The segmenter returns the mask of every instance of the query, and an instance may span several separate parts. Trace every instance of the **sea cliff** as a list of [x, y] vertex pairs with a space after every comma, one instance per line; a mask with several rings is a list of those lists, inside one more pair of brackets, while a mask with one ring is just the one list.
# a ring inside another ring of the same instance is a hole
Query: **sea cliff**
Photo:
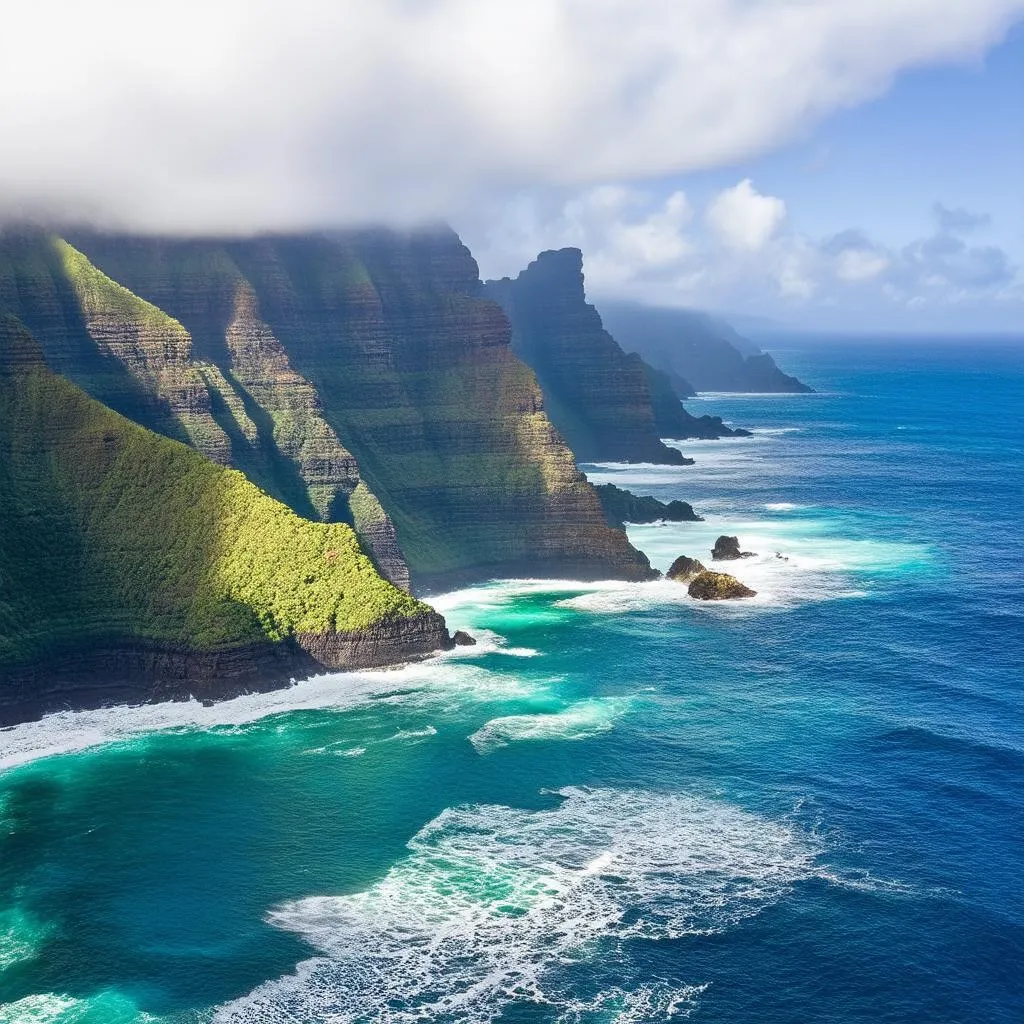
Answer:
[[693, 418], [683, 407], [668, 378], [645, 363], [639, 355], [626, 353], [604, 326], [598, 310], [586, 301], [582, 252], [577, 248], [567, 248], [543, 252], [514, 279], [506, 278], [486, 282], [486, 293], [500, 303], [512, 322], [512, 350], [536, 371], [551, 418], [582, 462], [619, 461], [683, 464], [681, 452], [664, 444], [660, 438], [723, 437], [735, 433], [714, 417]]
[[0, 315], [0, 492], [3, 496], [4, 529], [0, 532], [0, 725], [63, 707], [84, 707], [111, 701], [195, 697], [216, 699], [252, 689], [275, 687], [315, 672], [393, 664], [449, 646], [443, 617], [378, 575], [348, 524], [309, 522], [258, 489], [241, 472], [218, 465], [190, 447], [149, 431], [99, 403], [46, 365], [41, 347], [17, 319]]
[[700, 311], [645, 306], [626, 302], [602, 302], [601, 311], [606, 325], [626, 351], [637, 353], [651, 365], [667, 374], [678, 393], [683, 397], [702, 391], [761, 393], [806, 393], [814, 390], [796, 378], [783, 372], [772, 357], [721, 320]]
[[436, 228], [412, 232], [373, 230], [237, 239], [165, 239], [79, 232], [64, 240], [37, 232], [8, 232], [0, 246], [0, 307], [18, 315], [36, 335], [51, 366], [125, 416], [243, 471], [250, 480], [305, 518], [351, 524], [380, 571], [397, 585], [428, 589], [501, 575], [647, 578], [652, 570], [621, 532], [606, 525], [596, 493], [576, 466], [573, 453], [549, 418], [534, 372], [512, 353], [510, 325], [499, 306], [485, 297], [474, 259], [451, 230]]

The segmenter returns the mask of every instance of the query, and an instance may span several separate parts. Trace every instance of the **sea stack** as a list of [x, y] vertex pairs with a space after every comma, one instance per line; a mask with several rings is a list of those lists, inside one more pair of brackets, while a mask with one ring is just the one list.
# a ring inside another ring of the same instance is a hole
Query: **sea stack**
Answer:
[[688, 593], [690, 597], [701, 600], [724, 600], [755, 597], [757, 593], [729, 574], [705, 570], [697, 575], [689, 584]]
[[691, 581], [698, 575], [707, 571], [705, 566], [699, 560], [682, 555], [674, 561], [666, 573], [666, 577], [677, 582], [684, 583]]
[[737, 560], [743, 558], [755, 557], [757, 553], [741, 551], [738, 537], [723, 535], [718, 537], [712, 550], [712, 559], [716, 561], [729, 560]]

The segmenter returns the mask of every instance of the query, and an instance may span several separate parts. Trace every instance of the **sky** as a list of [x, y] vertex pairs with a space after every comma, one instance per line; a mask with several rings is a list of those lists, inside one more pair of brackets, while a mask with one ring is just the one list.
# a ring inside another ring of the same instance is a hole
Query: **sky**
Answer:
[[373, 0], [153, 0], [149, 2], [38, 0], [7, 13], [0, 48], [0, 219], [30, 218], [177, 234], [304, 230], [373, 222], [407, 225], [444, 218], [461, 233], [487, 276], [513, 275], [541, 250], [570, 244], [583, 248], [588, 294], [761, 317], [815, 329], [1024, 330], [1024, 0]]

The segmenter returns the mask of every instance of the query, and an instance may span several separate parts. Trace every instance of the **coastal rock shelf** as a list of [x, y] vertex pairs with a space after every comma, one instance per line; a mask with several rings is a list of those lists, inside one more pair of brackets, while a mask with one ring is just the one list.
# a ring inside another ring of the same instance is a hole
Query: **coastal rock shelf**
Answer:
[[611, 525], [621, 529], [626, 523], [643, 524], [661, 521], [678, 522], [688, 521], [695, 522], [704, 521], [695, 512], [689, 503], [679, 500], [673, 500], [666, 503], [650, 496], [638, 496], [629, 491], [609, 483], [596, 486], [606, 520]]

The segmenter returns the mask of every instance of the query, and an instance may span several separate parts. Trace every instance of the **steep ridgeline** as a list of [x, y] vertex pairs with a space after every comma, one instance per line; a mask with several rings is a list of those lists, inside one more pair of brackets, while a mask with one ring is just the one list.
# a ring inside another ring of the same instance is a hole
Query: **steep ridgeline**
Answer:
[[[192, 338], [196, 360], [228, 381], [257, 433], [256, 453], [278, 450], [300, 479], [311, 505], [331, 518], [351, 518], [384, 570], [388, 543], [397, 558], [399, 549], [419, 586], [433, 587], [499, 575], [522, 575], [645, 578], [651, 574], [647, 559], [605, 523], [598, 498], [545, 413], [535, 374], [511, 353], [509, 323], [499, 307], [484, 297], [475, 261], [453, 232], [440, 228], [409, 233], [373, 230], [235, 240], [171, 240], [76, 234], [71, 241], [99, 270], [174, 319]], [[270, 474], [245, 455], [241, 420], [227, 415], [229, 395], [221, 411], [237, 465], [264, 486]], [[303, 512], [282, 479], [272, 491]], [[339, 514], [330, 487], [347, 497], [348, 515]], [[363, 487], [338, 484], [357, 473]], [[375, 518], [380, 537], [370, 532]]]
[[348, 525], [309, 522], [257, 489], [241, 472], [218, 466], [191, 448], [140, 427], [95, 400], [46, 366], [41, 348], [18, 320], [0, 315], [0, 493], [3, 497], [3, 528], [0, 532], [0, 726], [62, 707], [82, 708], [117, 701], [226, 697], [255, 688], [269, 688], [317, 671], [375, 666], [404, 660], [450, 645], [443, 618], [379, 576]]
[[[0, 238], [0, 308], [20, 317], [41, 342], [48, 364], [109, 406], [149, 428], [189, 444], [218, 463], [240, 467], [259, 486], [307, 518], [350, 523], [383, 575], [408, 590], [409, 576], [390, 521], [359, 474], [356, 461], [321, 415], [315, 389], [292, 369], [282, 348], [259, 317], [255, 298], [229, 261], [180, 261], [176, 292], [199, 304], [205, 315], [194, 318], [203, 327], [202, 348], [177, 317], [116, 281], [65, 240], [37, 232], [9, 232]], [[131, 245], [118, 249], [119, 258], [132, 265]], [[219, 318], [214, 332], [208, 318]], [[158, 262], [157, 271], [170, 269]]]
[[536, 371], [551, 418], [582, 462], [622, 461], [682, 464], [681, 452], [662, 443], [661, 438], [722, 437], [733, 433], [714, 417], [693, 418], [682, 406], [667, 378], [645, 365], [641, 357], [625, 353], [614, 337], [603, 328], [601, 315], [585, 298], [582, 253], [574, 247], [544, 252], [515, 278], [486, 282], [485, 291], [505, 308], [513, 327], [513, 351]]
[[627, 351], [637, 353], [654, 367], [667, 373], [677, 392], [684, 397], [702, 391], [761, 393], [809, 393], [813, 389], [780, 370], [771, 357], [723, 322], [706, 314], [690, 310], [650, 307], [624, 302], [601, 302], [601, 314], [607, 328]]

